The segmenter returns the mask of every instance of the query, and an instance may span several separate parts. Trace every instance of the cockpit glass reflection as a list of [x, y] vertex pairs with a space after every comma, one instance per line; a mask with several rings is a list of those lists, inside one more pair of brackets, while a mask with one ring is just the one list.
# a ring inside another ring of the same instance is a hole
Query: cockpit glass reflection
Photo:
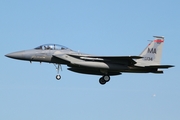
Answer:
[[66, 47], [61, 45], [53, 44], [44, 44], [46, 45], [42, 45], [35, 48], [35, 49], [40, 50], [65, 50], [70, 49]]

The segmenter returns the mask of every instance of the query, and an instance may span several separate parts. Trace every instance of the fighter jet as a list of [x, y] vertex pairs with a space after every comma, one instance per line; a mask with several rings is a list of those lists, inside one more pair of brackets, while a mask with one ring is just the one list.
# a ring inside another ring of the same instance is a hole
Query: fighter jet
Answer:
[[61, 65], [66, 65], [68, 66], [68, 70], [79, 73], [85, 74], [98, 75], [103, 76], [99, 79], [99, 83], [103, 85], [108, 82], [110, 81], [110, 76], [116, 75], [120, 75], [124, 72], [129, 73], [157, 73], [162, 75], [163, 71], [159, 69], [166, 69], [171, 67], [175, 67], [172, 65], [162, 65], [160, 64], [162, 53], [162, 49], [164, 42], [164, 37], [160, 36], [154, 36], [155, 39], [151, 41], [142, 53], [138, 56], [98, 56], [87, 54], [82, 53], [74, 51], [64, 46], [55, 44], [48, 44], [42, 45], [30, 50], [25, 50], [17, 52], [15, 52], [5, 55], [7, 57], [20, 60], [30, 61], [51, 63], [55, 65], [57, 72], [56, 79], [60, 81], [61, 77], [58, 71], [61, 69]]

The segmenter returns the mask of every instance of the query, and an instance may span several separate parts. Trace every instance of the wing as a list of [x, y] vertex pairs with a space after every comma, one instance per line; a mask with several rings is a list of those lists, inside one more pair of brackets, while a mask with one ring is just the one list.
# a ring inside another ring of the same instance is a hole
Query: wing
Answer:
[[139, 59], [143, 57], [137, 56], [97, 56], [85, 55], [87, 56], [81, 55], [76, 55], [68, 54], [69, 56], [83, 60], [88, 61], [97, 61], [108, 62], [120, 64], [133, 65], [137, 63], [132, 59]]

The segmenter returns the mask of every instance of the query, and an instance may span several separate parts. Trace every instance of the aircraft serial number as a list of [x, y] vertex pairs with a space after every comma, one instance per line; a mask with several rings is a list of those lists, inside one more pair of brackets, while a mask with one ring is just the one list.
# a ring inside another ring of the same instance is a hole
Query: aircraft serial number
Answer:
[[153, 61], [153, 58], [151, 57], [144, 57], [144, 60], [149, 61]]

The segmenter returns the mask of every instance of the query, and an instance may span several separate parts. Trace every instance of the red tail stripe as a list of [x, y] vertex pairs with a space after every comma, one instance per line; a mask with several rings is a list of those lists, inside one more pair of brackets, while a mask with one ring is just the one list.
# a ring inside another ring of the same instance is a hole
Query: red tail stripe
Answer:
[[157, 42], [160, 43], [165, 41], [161, 39], [158, 39], [154, 40], [154, 42]]

